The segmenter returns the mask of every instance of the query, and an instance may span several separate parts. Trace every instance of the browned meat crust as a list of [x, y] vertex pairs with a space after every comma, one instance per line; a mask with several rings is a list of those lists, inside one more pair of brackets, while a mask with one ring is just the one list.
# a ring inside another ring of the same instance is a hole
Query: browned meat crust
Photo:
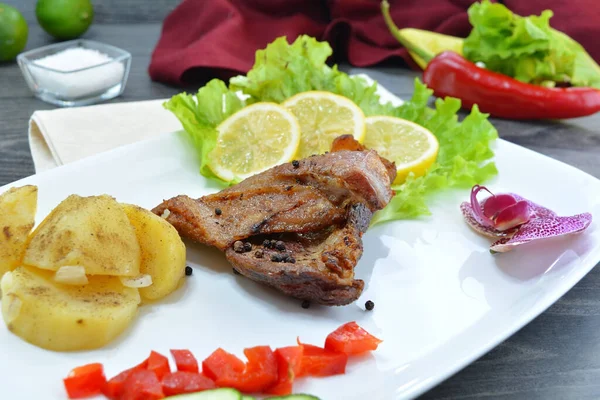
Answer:
[[[369, 225], [372, 213], [385, 207], [393, 195], [390, 185], [396, 173], [392, 163], [383, 159], [374, 151], [365, 149], [352, 138], [336, 140], [331, 153], [280, 165], [251, 177], [236, 185], [214, 194], [195, 200], [183, 195], [165, 201], [152, 211], [165, 217], [183, 237], [216, 247], [225, 252], [227, 258], [242, 275], [276, 288], [289, 295], [327, 305], [346, 305], [357, 299], [363, 290], [364, 282], [354, 279], [354, 268], [362, 254], [362, 235]], [[261, 245], [265, 239], [270, 243], [280, 242], [278, 247]]]
[[[368, 149], [357, 141], [352, 135], [346, 134], [338, 137], [333, 141], [331, 149], [332, 152], [347, 150], [352, 151], [363, 151]], [[381, 161], [384, 165], [388, 172], [390, 178], [390, 182], [394, 181], [396, 177], [397, 171], [395, 163], [386, 159], [381, 157]]]
[[[363, 252], [361, 236], [368, 227], [372, 213], [362, 205], [358, 204], [348, 209], [349, 217], [344, 225], [306, 234], [298, 233], [252, 237], [245, 243], [251, 243], [252, 248], [239, 253], [232, 247], [226, 251], [227, 258], [237, 271], [249, 278], [276, 288], [284, 293], [297, 298], [313, 301], [325, 305], [346, 305], [356, 300], [360, 295], [364, 286], [363, 280], [354, 280], [354, 269]], [[264, 240], [279, 242], [280, 247], [264, 246]]]

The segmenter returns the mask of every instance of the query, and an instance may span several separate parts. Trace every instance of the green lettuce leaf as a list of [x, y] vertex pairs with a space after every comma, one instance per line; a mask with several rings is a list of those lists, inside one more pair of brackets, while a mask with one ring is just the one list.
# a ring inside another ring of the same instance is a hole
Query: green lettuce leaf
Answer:
[[372, 225], [386, 221], [411, 218], [430, 214], [427, 202], [429, 196], [446, 188], [469, 188], [476, 184], [484, 182], [498, 174], [494, 161], [490, 161], [494, 154], [490, 147], [492, 143], [499, 135], [488, 119], [488, 115], [480, 112], [476, 105], [472, 111], [462, 122], [458, 121], [457, 112], [460, 108], [460, 100], [454, 98], [436, 99], [434, 112], [425, 113], [425, 109], [431, 111], [422, 100], [431, 96], [431, 90], [416, 79], [414, 96], [398, 110], [407, 112], [400, 117], [413, 121], [427, 128], [437, 137], [440, 147], [437, 159], [426, 175], [419, 177], [409, 176], [404, 184], [391, 188], [396, 191], [396, 195], [386, 207], [373, 216]]
[[569, 82], [577, 86], [600, 86], [600, 68], [578, 43], [563, 33], [551, 28], [550, 20], [553, 15], [552, 10], [545, 10], [539, 16], [535, 15], [524, 17], [514, 14], [502, 4], [484, 0], [474, 3], [468, 10], [469, 19], [473, 28], [469, 36], [464, 40], [463, 53], [466, 58], [474, 62], [483, 62], [488, 69], [505, 74], [523, 82], [539, 84], [547, 82]]
[[217, 126], [228, 117], [245, 106], [245, 102], [240, 99], [234, 91], [230, 90], [224, 82], [217, 79], [213, 79], [200, 89], [194, 97], [184, 92], [174, 96], [162, 106], [174, 113], [181, 123], [196, 151], [200, 162], [200, 173], [207, 178], [216, 180], [222, 183], [232, 184], [230, 182], [224, 182], [213, 173], [208, 164], [210, 151], [215, 147], [217, 139]]
[[[211, 171], [208, 165], [210, 152], [215, 145], [217, 136], [216, 127], [231, 114], [248, 104], [261, 101], [267, 101], [279, 103], [300, 92], [312, 90], [325, 90], [347, 97], [356, 103], [366, 115], [387, 115], [407, 119], [425, 127], [435, 134], [440, 144], [438, 159], [425, 176], [418, 177], [410, 176], [405, 183], [394, 188], [397, 194], [386, 208], [375, 214], [372, 224], [391, 220], [411, 218], [430, 214], [427, 204], [429, 196], [445, 188], [456, 187], [467, 188], [477, 183], [481, 183], [498, 173], [494, 164], [490, 159], [494, 156], [489, 146], [497, 136], [497, 132], [487, 119], [487, 115], [480, 113], [476, 108], [460, 123], [457, 114], [461, 102], [455, 98], [437, 99], [434, 109], [428, 106], [433, 92], [416, 78], [413, 97], [398, 107], [388, 103], [383, 104], [377, 92], [377, 83], [371, 83], [359, 76], [350, 76], [325, 62], [333, 52], [328, 44], [307, 36], [299, 36], [291, 45], [284, 37], [276, 39], [264, 49], [257, 51], [254, 67], [245, 75], [231, 78], [228, 86], [220, 80], [212, 80], [194, 96], [183, 94], [175, 96], [164, 105], [179, 118], [191, 138], [201, 160], [200, 174], [212, 179], [218, 179]], [[238, 91], [245, 95], [246, 101], [239, 100], [236, 95]]]

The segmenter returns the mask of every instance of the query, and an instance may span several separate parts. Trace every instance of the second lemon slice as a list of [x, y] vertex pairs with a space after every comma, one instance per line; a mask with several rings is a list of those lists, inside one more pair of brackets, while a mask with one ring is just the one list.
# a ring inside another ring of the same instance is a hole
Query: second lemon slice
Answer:
[[363, 111], [352, 101], [345, 97], [328, 92], [316, 91], [309, 91], [300, 93], [286, 100], [282, 105], [289, 109], [298, 119], [301, 129], [301, 139], [296, 158], [305, 158], [315, 154], [321, 154], [329, 150], [334, 139], [340, 135], [349, 134], [361, 143], [365, 134], [365, 119]]
[[276, 103], [260, 102], [246, 107], [229, 117], [217, 127], [218, 135], [216, 146], [210, 153], [210, 168], [217, 176], [226, 181], [241, 180], [280, 164], [290, 161], [296, 153], [300, 140], [300, 128], [296, 119], [290, 111]]
[[399, 184], [405, 181], [408, 175], [412, 172], [417, 176], [422, 176], [436, 160], [439, 148], [439, 144], [436, 137], [427, 129], [417, 124], [403, 119], [386, 116], [373, 116], [366, 118], [366, 133], [364, 144], [367, 148], [375, 150], [383, 157], [396, 163], [397, 176], [393, 184]]

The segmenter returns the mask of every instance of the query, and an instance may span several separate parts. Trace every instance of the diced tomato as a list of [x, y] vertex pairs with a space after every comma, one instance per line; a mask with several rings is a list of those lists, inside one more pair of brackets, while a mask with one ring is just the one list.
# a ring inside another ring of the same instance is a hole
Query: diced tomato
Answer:
[[124, 371], [112, 378], [106, 383], [102, 389], [102, 393], [107, 397], [112, 400], [119, 400], [124, 390], [125, 382], [129, 376], [134, 372], [141, 370], [145, 370], [147, 366], [148, 360], [146, 359], [141, 363], [134, 367]]
[[124, 385], [124, 388], [119, 400], [158, 400], [165, 397], [162, 390], [162, 386], [155, 373], [148, 370], [139, 370], [131, 373], [127, 378]]
[[279, 395], [287, 395], [292, 393], [293, 383], [294, 379], [301, 373], [301, 364], [303, 352], [303, 346], [290, 346], [276, 349], [275, 354], [278, 366], [278, 378], [276, 384], [266, 389], [265, 393]]
[[178, 371], [183, 371], [199, 373], [199, 368], [197, 360], [189, 350], [170, 350], [175, 360], [176, 365]]
[[70, 399], [83, 398], [98, 394], [100, 394], [102, 389], [106, 383], [106, 378], [103, 369], [103, 365], [99, 363], [94, 363], [81, 366], [73, 369], [63, 381], [64, 385]]
[[169, 373], [163, 377], [162, 382], [163, 391], [166, 396], [176, 395], [180, 394], [196, 392], [216, 388], [216, 386], [214, 382], [203, 374], [184, 371], [177, 371]]
[[369, 333], [358, 325], [356, 322], [350, 322], [341, 326], [333, 332], [328, 335], [325, 342], [325, 349], [345, 353], [351, 355], [358, 354], [374, 350], [376, 350], [378, 346], [382, 341]]
[[301, 372], [297, 376], [303, 376], [307, 375], [319, 377], [331, 376], [332, 375], [344, 374], [348, 358], [348, 354], [329, 350], [316, 346], [307, 344], [303, 344], [304, 348], [301, 365]]
[[170, 369], [169, 362], [168, 358], [161, 354], [154, 351], [153, 350], [147, 360], [147, 369], [154, 372], [159, 380], [160, 380], [167, 374], [171, 372]]
[[202, 369], [204, 374], [211, 379], [214, 380], [217, 386], [221, 386], [219, 382], [230, 381], [237, 379], [244, 372], [245, 366], [244, 362], [234, 355], [227, 352], [221, 348], [218, 348], [207, 358], [202, 362]]

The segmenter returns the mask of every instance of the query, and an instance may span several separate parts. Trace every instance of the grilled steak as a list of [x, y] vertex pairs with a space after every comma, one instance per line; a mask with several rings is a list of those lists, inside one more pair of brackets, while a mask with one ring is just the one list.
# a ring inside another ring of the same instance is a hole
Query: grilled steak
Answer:
[[373, 213], [387, 205], [393, 195], [390, 186], [396, 174], [394, 164], [383, 159], [374, 151], [366, 150], [352, 139], [340, 138], [333, 146], [334, 152], [280, 165], [251, 177], [236, 185], [214, 194], [195, 199], [182, 195], [165, 201], [152, 211], [164, 216], [184, 237], [219, 248], [239, 272], [249, 278], [276, 288], [289, 295], [327, 305], [344, 305], [352, 302], [361, 294], [364, 282], [353, 279], [355, 266], [362, 254], [362, 234], [366, 231]]
[[249, 278], [276, 288], [288, 295], [326, 305], [343, 305], [351, 303], [359, 297], [364, 287], [364, 281], [354, 279], [354, 269], [363, 252], [361, 236], [368, 227], [372, 214], [364, 205], [359, 203], [349, 208], [347, 221], [341, 226], [333, 226], [319, 231], [306, 233], [288, 233], [266, 236], [253, 236], [243, 244], [250, 243], [252, 248], [237, 249], [233, 246], [226, 250], [226, 257], [238, 272]]

